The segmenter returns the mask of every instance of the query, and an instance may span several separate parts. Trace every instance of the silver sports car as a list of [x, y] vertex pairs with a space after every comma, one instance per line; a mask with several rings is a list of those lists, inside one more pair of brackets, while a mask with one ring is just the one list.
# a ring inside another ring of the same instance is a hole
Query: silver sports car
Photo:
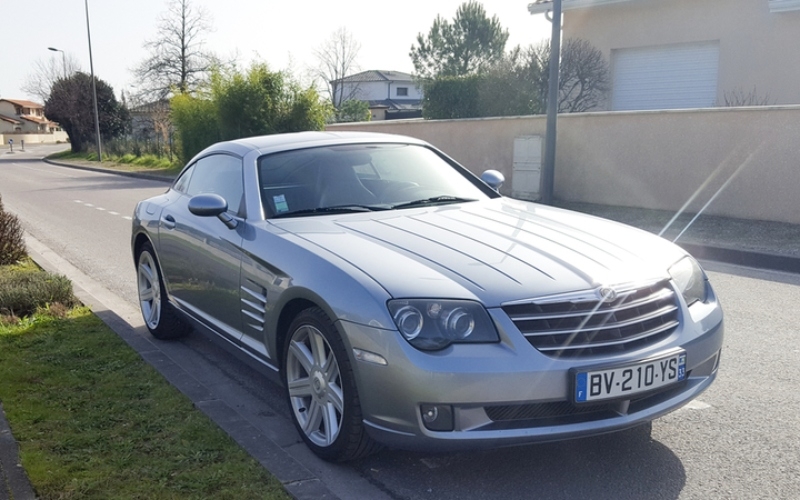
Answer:
[[689, 402], [710, 385], [717, 374], [723, 337], [723, 313], [700, 265], [682, 249], [651, 234], [607, 220], [500, 196], [501, 174], [491, 170], [479, 178], [430, 145], [417, 139], [383, 134], [310, 132], [243, 139], [212, 145], [190, 161], [167, 192], [139, 203], [133, 218], [132, 248], [138, 275], [139, 300], [147, 327], [158, 340], [180, 337], [193, 326], [225, 340], [286, 386], [286, 399], [301, 437], [318, 456], [333, 461], [362, 457], [385, 445], [409, 449], [447, 450], [512, 445], [577, 437], [620, 430], [646, 423]]

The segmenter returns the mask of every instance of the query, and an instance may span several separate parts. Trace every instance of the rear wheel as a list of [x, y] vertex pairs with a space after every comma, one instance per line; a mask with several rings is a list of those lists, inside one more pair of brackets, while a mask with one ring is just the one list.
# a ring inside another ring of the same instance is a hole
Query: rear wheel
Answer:
[[331, 461], [345, 461], [363, 457], [381, 448], [367, 434], [363, 426], [360, 405], [351, 366], [342, 341], [335, 327], [324, 311], [316, 306], [302, 311], [292, 322], [284, 351], [283, 375], [294, 423], [308, 447], [321, 458]]
[[178, 315], [166, 298], [167, 297], [160, 271], [151, 243], [144, 243], [137, 257], [137, 279], [139, 300], [143, 318], [148, 329], [155, 338], [165, 340], [178, 338], [187, 334], [190, 328]]

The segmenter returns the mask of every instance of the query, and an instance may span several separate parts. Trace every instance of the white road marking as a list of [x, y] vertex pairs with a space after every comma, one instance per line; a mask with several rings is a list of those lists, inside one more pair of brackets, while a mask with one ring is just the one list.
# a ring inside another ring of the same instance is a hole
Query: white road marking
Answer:
[[712, 408], [712, 406], [699, 400], [694, 400], [684, 406], [684, 409], [693, 410], [702, 410], [710, 408]]
[[[89, 208], [94, 208], [99, 211], [105, 211], [109, 214], [113, 216], [120, 216], [119, 212], [108, 210], [102, 207], [96, 206], [91, 203], [85, 202], [82, 200], [75, 199], [74, 202], [85, 206]], [[132, 216], [122, 216], [123, 219], [130, 221], [132, 220]]]

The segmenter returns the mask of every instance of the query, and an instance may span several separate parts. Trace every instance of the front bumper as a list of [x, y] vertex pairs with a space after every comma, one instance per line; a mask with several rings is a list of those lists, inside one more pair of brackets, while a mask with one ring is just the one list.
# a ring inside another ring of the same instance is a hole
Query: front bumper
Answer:
[[[492, 314], [502, 341], [494, 344], [454, 345], [440, 352], [422, 352], [413, 348], [395, 331], [381, 330], [349, 323], [340, 323], [350, 347], [377, 354], [388, 361], [386, 365], [353, 360], [364, 420], [368, 433], [377, 441], [396, 448], [440, 451], [497, 447], [568, 439], [617, 431], [643, 424], [678, 408], [695, 398], [714, 381], [718, 369], [724, 331], [721, 308], [714, 302], [692, 311], [692, 318], [667, 339], [644, 350], [622, 356], [607, 356], [588, 359], [555, 359], [543, 355], [528, 343], [503, 313]], [[570, 402], [570, 369], [585, 366], [633, 362], [676, 348], [683, 348], [687, 355], [687, 379], [654, 394], [578, 408]], [[422, 409], [439, 405], [451, 412], [452, 430], [435, 431], [423, 421]]]

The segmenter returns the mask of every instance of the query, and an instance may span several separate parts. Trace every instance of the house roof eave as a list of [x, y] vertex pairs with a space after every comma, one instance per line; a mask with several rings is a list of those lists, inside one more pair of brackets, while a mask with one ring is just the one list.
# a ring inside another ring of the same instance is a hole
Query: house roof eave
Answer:
[[379, 82], [413, 82], [413, 75], [393, 70], [367, 70], [329, 82], [333, 84], [344, 83], [356, 83]]
[[49, 121], [45, 119], [29, 115], [20, 115], [20, 118], [24, 120], [38, 124], [47, 124]]
[[800, 0], [769, 0], [769, 6], [770, 12], [774, 13], [779, 12], [786, 12], [796, 10], [800, 10]]
[[4, 115], [0, 115], [0, 120], [16, 125], [20, 125], [23, 123], [22, 122], [14, 118], [9, 117]]
[[9, 102], [20, 107], [34, 109], [43, 109], [44, 107], [43, 105], [36, 103], [32, 101], [22, 100], [15, 99], [1, 98], [0, 101], [4, 101]]
[[[594, 7], [627, 2], [636, 1], [638, 0], [562, 0], [562, 10], [569, 10]], [[552, 10], [552, 0], [537, 0], [536, 2], [528, 4], [528, 10], [530, 14], [538, 14], [545, 13]]]

